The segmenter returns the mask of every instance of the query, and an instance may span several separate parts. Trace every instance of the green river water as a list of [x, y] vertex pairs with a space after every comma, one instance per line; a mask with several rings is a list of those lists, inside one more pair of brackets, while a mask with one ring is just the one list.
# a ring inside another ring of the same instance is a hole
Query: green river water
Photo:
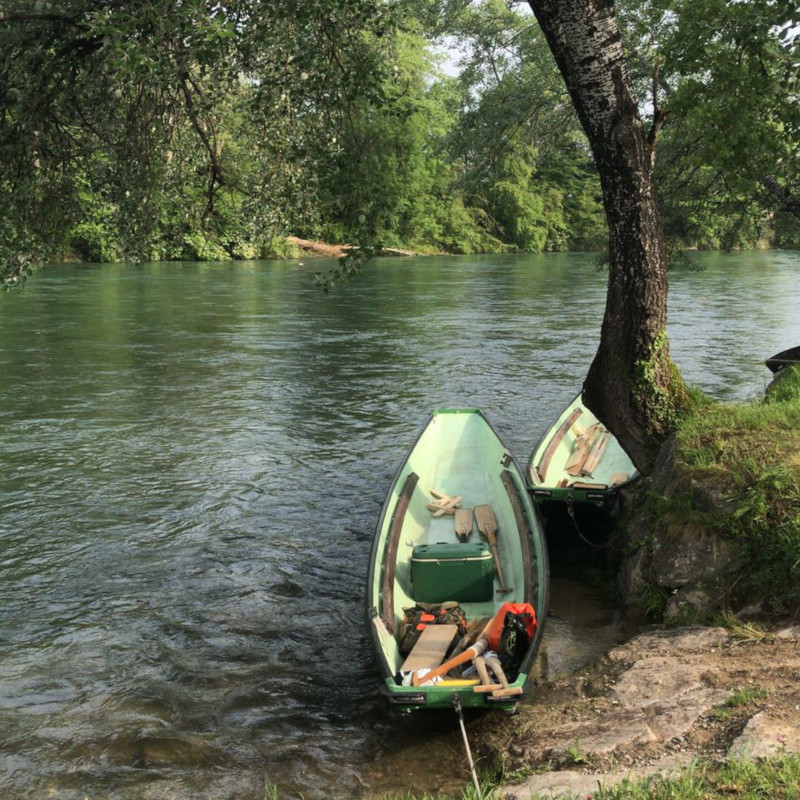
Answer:
[[[372, 531], [394, 471], [430, 409], [445, 405], [482, 406], [519, 461], [524, 463], [541, 432], [578, 389], [597, 345], [607, 277], [596, 270], [594, 254], [381, 259], [353, 284], [325, 297], [310, 279], [326, 262], [56, 266], [37, 273], [24, 290], [0, 298], [0, 798], [260, 798], [268, 775], [284, 796], [357, 797], [388, 791], [453, 789], [467, 782], [454, 718], [392, 717], [381, 704], [363, 624], [364, 583]], [[688, 380], [723, 400], [757, 397], [769, 378], [762, 359], [800, 342], [800, 253], [692, 254], [704, 270], [671, 275], [670, 328], [673, 355]], [[556, 581], [540, 671], [551, 678], [578, 666], [624, 634], [620, 622], [571, 581]]]

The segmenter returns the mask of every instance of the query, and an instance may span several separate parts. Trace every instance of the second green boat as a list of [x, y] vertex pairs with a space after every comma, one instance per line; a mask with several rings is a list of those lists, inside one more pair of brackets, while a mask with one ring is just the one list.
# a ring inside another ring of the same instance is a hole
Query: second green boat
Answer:
[[638, 473], [630, 459], [616, 439], [584, 404], [579, 393], [546, 431], [534, 449], [527, 466], [526, 475], [531, 493], [537, 502], [559, 501], [608, 507], [615, 501], [619, 490], [637, 478]]

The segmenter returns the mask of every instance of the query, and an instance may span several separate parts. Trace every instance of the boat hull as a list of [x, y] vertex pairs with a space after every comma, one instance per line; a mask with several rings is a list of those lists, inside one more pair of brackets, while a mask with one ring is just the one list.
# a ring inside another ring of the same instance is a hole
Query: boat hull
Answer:
[[[529, 602], [536, 611], [538, 625], [513, 686], [528, 691], [531, 685], [528, 677], [544, 631], [549, 591], [549, 569], [542, 527], [538, 513], [528, 494], [522, 473], [483, 413], [477, 409], [440, 409], [433, 413], [402, 462], [384, 504], [373, 541], [367, 585], [367, 625], [382, 679], [381, 692], [391, 705], [405, 710], [451, 708], [456, 695], [464, 708], [514, 708], [520, 697], [493, 698], [490, 694], [476, 693], [471, 686], [401, 686], [395, 677], [404, 660], [398, 642], [404, 608], [413, 607], [416, 601], [411, 566], [414, 548], [457, 541], [452, 515], [435, 518], [427, 507], [435, 497], [432, 489], [450, 496], [459, 495], [465, 508], [489, 504], [497, 517], [499, 552], [503, 575], [511, 591], [503, 594], [498, 591], [462, 602], [459, 597], [448, 598], [459, 602], [470, 620], [485, 620], [494, 616], [504, 602]], [[482, 541], [478, 530], [472, 529], [470, 543]]]
[[780, 352], [765, 361], [766, 366], [775, 374], [785, 367], [793, 365], [800, 365], [800, 345]]

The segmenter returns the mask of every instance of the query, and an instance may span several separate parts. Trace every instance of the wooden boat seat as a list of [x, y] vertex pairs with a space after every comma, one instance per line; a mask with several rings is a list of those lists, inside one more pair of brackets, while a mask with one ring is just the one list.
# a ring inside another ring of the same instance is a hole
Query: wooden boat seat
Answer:
[[454, 624], [427, 625], [415, 645], [400, 668], [401, 671], [413, 671], [424, 668], [432, 669], [443, 662], [454, 641], [458, 634], [458, 626]]

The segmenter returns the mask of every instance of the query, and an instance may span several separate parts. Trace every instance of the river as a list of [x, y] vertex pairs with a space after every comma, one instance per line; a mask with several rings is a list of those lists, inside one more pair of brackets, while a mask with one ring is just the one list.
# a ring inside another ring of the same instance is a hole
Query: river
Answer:
[[[372, 530], [394, 471], [430, 408], [446, 405], [482, 406], [521, 463], [547, 425], [577, 390], [597, 345], [606, 281], [592, 254], [380, 259], [352, 285], [323, 296], [310, 279], [326, 262], [54, 266], [38, 272], [23, 291], [0, 295], [0, 793], [12, 798], [224, 798], [247, 800], [263, 797], [267, 775], [284, 795], [360, 797], [375, 792], [451, 788], [466, 782], [453, 719], [391, 717], [375, 696], [376, 678], [363, 627], [363, 591]], [[670, 333], [673, 354], [688, 380], [725, 401], [759, 396], [769, 378], [762, 359], [800, 341], [800, 253], [692, 254], [702, 271], [676, 271], [671, 276]], [[619, 622], [568, 581], [557, 581], [544, 650], [550, 677], [578, 666], [623, 633]]]

